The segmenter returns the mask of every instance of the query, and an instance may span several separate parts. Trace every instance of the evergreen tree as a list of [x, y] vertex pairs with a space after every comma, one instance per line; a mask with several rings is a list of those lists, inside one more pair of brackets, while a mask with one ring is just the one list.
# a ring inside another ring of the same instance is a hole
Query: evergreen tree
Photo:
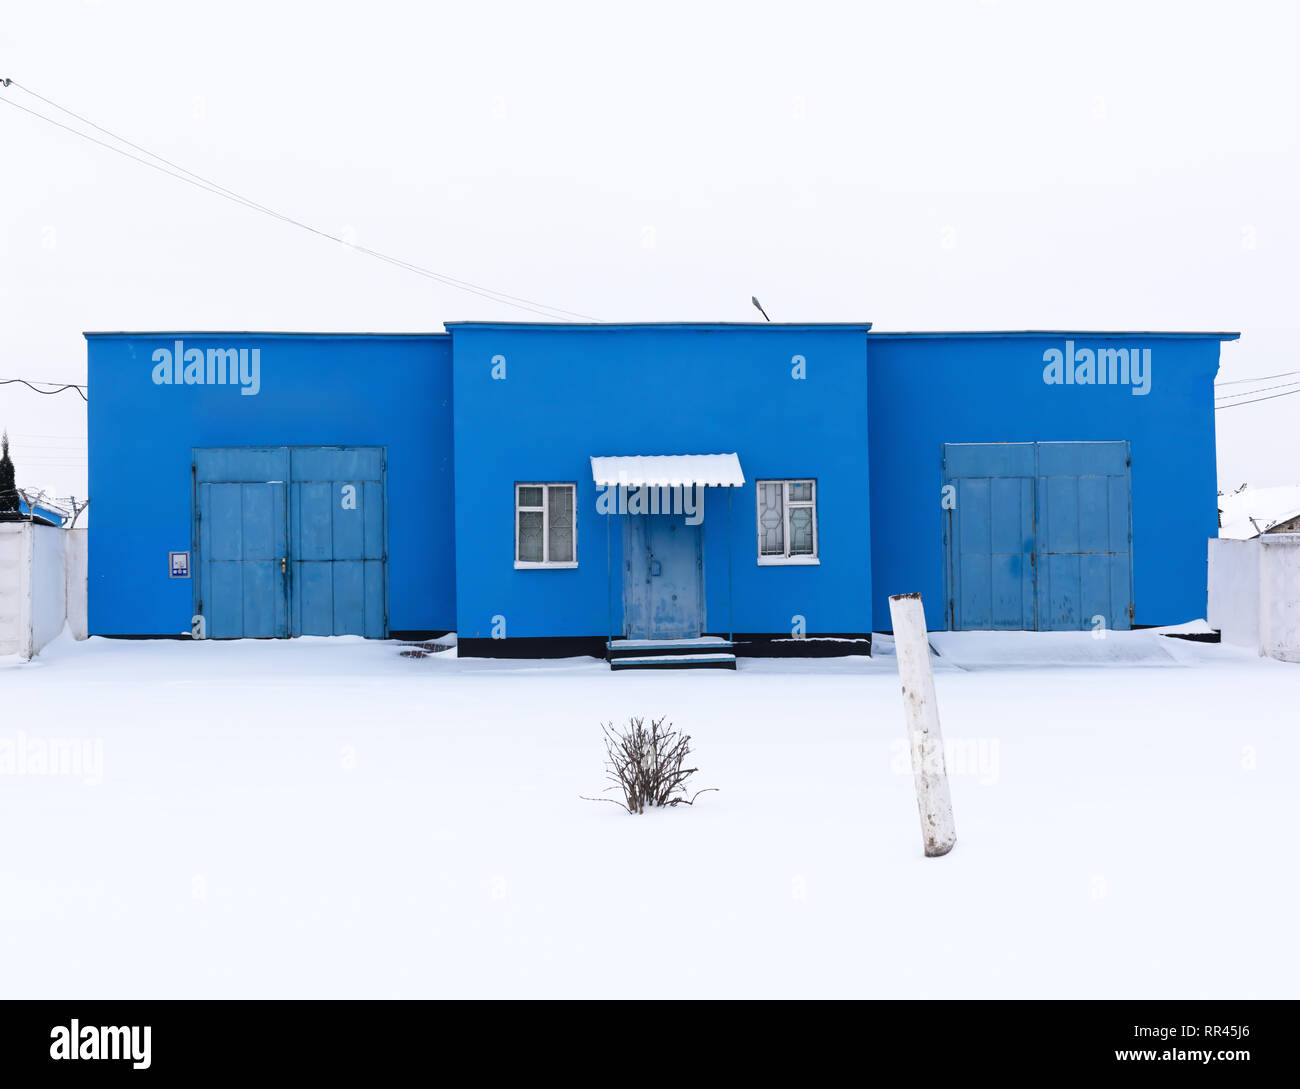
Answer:
[[20, 501], [15, 482], [15, 469], [9, 454], [9, 441], [6, 431], [0, 439], [0, 521], [12, 521], [21, 520], [23, 516], [20, 512]]

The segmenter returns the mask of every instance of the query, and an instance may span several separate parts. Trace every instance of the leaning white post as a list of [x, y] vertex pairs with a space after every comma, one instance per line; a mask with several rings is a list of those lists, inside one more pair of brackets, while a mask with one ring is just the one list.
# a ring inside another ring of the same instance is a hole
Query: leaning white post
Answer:
[[924, 612], [920, 593], [890, 596], [890, 611], [908, 729], [912, 764], [923, 838], [925, 856], [936, 857], [947, 854], [955, 843], [956, 835], [946, 771]]

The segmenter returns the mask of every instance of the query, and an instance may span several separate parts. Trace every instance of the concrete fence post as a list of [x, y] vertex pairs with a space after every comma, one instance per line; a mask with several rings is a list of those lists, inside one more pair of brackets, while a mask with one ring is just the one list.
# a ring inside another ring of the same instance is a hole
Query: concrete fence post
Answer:
[[890, 609], [909, 740], [925, 855], [933, 858], [947, 854], [955, 844], [956, 835], [944, 757], [924, 612], [919, 593], [890, 596]]
[[36, 545], [34, 527], [31, 522], [20, 523], [22, 536], [19, 575], [19, 638], [18, 655], [25, 660], [30, 660], [36, 652], [32, 620], [33, 606], [33, 586], [34, 554]]

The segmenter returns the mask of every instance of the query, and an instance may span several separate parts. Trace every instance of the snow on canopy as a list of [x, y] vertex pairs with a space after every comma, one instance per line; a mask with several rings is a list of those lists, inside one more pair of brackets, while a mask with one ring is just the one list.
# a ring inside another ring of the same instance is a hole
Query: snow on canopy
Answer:
[[698, 454], [591, 457], [594, 483], [603, 486], [667, 486], [696, 485], [738, 487], [744, 485], [744, 476], [736, 453], [723, 454]]

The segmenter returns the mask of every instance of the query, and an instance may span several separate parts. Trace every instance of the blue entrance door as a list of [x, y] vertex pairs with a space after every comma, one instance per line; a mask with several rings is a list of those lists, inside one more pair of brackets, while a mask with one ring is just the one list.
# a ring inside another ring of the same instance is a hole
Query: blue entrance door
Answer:
[[383, 452], [375, 448], [296, 448], [291, 451], [291, 621], [294, 635], [334, 635], [353, 634], [380, 639], [385, 633]]
[[948, 584], [947, 623], [956, 630], [1051, 630], [1128, 629], [1132, 620], [1129, 452], [1127, 442], [950, 444], [944, 447], [946, 572]]
[[203, 616], [208, 637], [223, 638], [354, 634], [379, 638], [386, 636], [385, 577], [384, 456], [381, 448], [196, 448], [193, 465], [195, 485], [196, 611]]
[[683, 515], [626, 515], [624, 531], [624, 634], [629, 639], [674, 639], [697, 638], [702, 634], [704, 623], [703, 579], [700, 526], [687, 524]]

